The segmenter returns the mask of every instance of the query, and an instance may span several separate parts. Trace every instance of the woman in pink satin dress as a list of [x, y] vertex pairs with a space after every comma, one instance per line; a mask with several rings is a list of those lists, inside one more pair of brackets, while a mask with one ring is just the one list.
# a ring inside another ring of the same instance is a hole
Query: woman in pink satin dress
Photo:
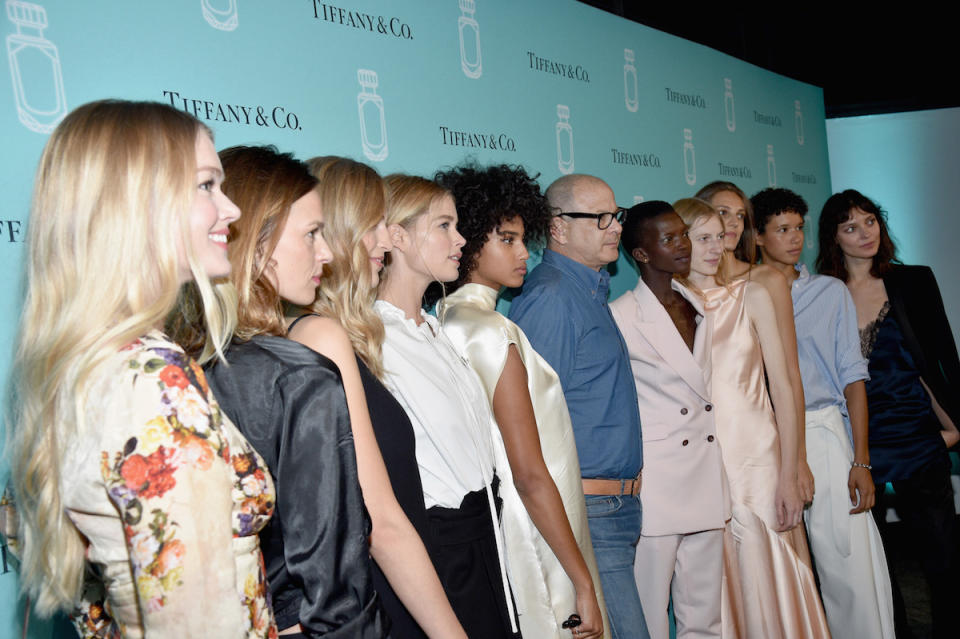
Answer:
[[704, 201], [691, 198], [677, 201], [673, 206], [687, 224], [692, 245], [691, 268], [686, 284], [703, 295], [706, 310], [714, 319], [712, 391], [724, 466], [729, 480], [733, 516], [726, 533], [724, 547], [723, 636], [763, 639], [826, 638], [830, 635], [811, 567], [809, 552], [800, 522], [803, 504], [797, 484], [796, 415], [785, 356], [770, 295], [761, 284], [744, 280], [721, 282], [717, 272], [722, 257], [723, 225], [713, 208]]

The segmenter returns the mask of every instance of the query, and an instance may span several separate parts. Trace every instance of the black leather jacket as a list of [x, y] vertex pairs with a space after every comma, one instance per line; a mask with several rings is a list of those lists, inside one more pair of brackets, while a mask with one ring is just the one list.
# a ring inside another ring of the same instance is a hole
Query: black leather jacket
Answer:
[[283, 629], [299, 623], [307, 637], [375, 639], [385, 637], [388, 623], [372, 585], [368, 541], [371, 526], [358, 483], [356, 457], [348, 411], [339, 369], [332, 361], [303, 345], [284, 338], [258, 335], [248, 342], [234, 342], [225, 353], [229, 366], [217, 363], [208, 367], [209, 384], [224, 411], [265, 460], [276, 484], [277, 502], [275, 513], [260, 537], [278, 628]]

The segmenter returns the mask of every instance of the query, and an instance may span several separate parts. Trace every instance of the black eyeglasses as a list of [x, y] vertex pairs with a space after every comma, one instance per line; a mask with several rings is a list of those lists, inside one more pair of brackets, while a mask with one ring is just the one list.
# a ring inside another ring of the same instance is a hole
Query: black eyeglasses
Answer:
[[627, 209], [618, 206], [615, 211], [611, 212], [594, 213], [578, 212], [560, 212], [555, 215], [560, 216], [564, 216], [577, 219], [596, 219], [598, 228], [604, 230], [610, 226], [615, 218], [618, 223], [623, 223], [626, 215]]

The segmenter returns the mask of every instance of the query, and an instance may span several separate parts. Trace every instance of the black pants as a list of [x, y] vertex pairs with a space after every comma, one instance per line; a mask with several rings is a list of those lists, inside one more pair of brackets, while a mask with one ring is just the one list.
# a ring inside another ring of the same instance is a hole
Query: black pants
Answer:
[[[431, 557], [451, 605], [466, 633], [470, 638], [497, 639], [518, 639], [521, 633], [512, 633], [501, 576], [492, 520], [485, 489], [466, 494], [458, 510], [436, 506], [427, 510], [431, 538]], [[495, 491], [499, 482], [495, 477], [493, 487]], [[501, 501], [496, 499], [498, 513]]]
[[884, 493], [884, 485], [876, 485], [877, 500], [872, 512], [883, 540], [893, 592], [896, 633], [898, 639], [912, 637], [907, 624], [903, 598], [896, 578], [894, 566], [896, 554], [890, 554], [893, 546], [891, 526], [885, 519], [887, 508], [893, 505], [903, 523], [907, 551], [918, 557], [925, 578], [930, 588], [934, 638], [956, 637], [957, 603], [960, 599], [959, 576], [954, 573], [957, 555], [955, 544], [956, 517], [948, 463], [940, 458], [906, 479], [892, 482], [896, 495], [894, 500]]

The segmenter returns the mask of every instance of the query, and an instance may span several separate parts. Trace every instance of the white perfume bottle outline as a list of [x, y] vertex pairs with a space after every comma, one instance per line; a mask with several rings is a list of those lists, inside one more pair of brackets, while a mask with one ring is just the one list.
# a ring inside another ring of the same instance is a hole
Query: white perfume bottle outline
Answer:
[[635, 58], [634, 51], [625, 47], [624, 52], [625, 65], [624, 63], [624, 75], [625, 105], [628, 111], [635, 112], [638, 110], [638, 83], [636, 69], [634, 64]]
[[795, 126], [798, 145], [804, 145], [804, 130], [803, 117], [800, 100], [795, 100]]
[[[376, 72], [368, 69], [358, 69], [357, 74], [361, 89], [357, 97], [361, 136], [361, 141], [364, 155], [371, 161], [383, 161], [389, 154], [383, 100], [376, 92], [378, 85], [378, 76]], [[370, 132], [377, 133], [376, 139], [371, 139]]]
[[[57, 47], [43, 36], [43, 31], [48, 25], [46, 11], [41, 5], [17, 0], [6, 0], [7, 17], [17, 26], [17, 32], [7, 36], [6, 40], [13, 92], [20, 122], [33, 132], [49, 134], [67, 114], [67, 110], [60, 59]], [[43, 88], [46, 95], [39, 93], [41, 85], [35, 73], [30, 84], [35, 89], [28, 94], [24, 83], [23, 70], [32, 68], [30, 56], [50, 73], [43, 80], [50, 83]], [[45, 105], [40, 97], [53, 98]], [[49, 94], [52, 83], [53, 96]]]
[[693, 186], [696, 182], [696, 175], [695, 152], [692, 140], [692, 129], [685, 128], [683, 131], [684, 141], [683, 148], [684, 174], [685, 180], [688, 185]]
[[736, 128], [735, 114], [734, 97], [732, 89], [732, 82], [730, 78], [724, 78], [724, 105], [726, 125], [728, 131], [735, 132]]
[[[475, 0], [459, 0], [461, 15], [458, 20], [461, 66], [463, 72], [467, 77], [475, 79], [482, 76], [482, 56], [479, 32], [479, 26], [475, 18]], [[472, 31], [472, 38], [468, 34], [465, 42], [465, 33], [469, 34]], [[473, 46], [472, 50], [467, 50], [468, 44]], [[475, 57], [471, 55], [475, 52]]]
[[776, 170], [773, 144], [767, 144], [767, 161], [768, 181], [769, 187], [776, 187], [777, 183], [776, 178]]
[[561, 173], [566, 174], [571, 174], [574, 170], [574, 147], [572, 127], [569, 122], [570, 112], [569, 107], [561, 104], [557, 104], [557, 112], [558, 120], [555, 126], [557, 143], [558, 168]]
[[[202, 12], [203, 16], [209, 25], [217, 29], [224, 31], [232, 31], [238, 27], [238, 13], [237, 0], [207, 0], [200, 0]], [[215, 8], [213, 4], [221, 5], [225, 3], [227, 8]]]
[[634, 205], [641, 203], [644, 201], [644, 196], [640, 195], [634, 195], [633, 197], [633, 201]]

